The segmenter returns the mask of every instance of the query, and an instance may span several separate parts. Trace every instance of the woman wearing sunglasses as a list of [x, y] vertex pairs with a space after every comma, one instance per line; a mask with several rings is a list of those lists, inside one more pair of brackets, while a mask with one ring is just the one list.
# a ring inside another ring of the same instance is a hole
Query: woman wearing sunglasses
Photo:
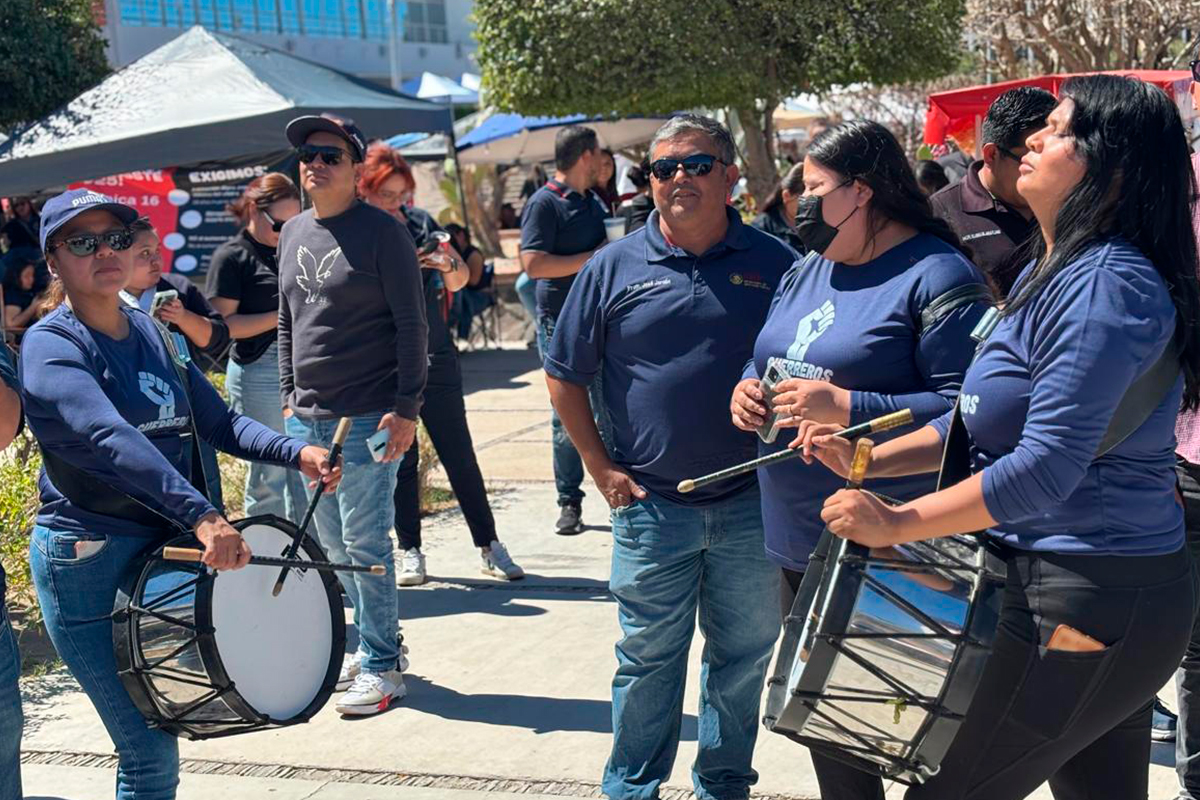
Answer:
[[[443, 314], [444, 290], [457, 291], [468, 285], [470, 271], [454, 248], [423, 252], [442, 229], [425, 210], [409, 206], [416, 187], [412, 170], [399, 152], [379, 141], [368, 148], [358, 180], [358, 192], [369, 204], [395, 215], [405, 223], [417, 246], [426, 298], [429, 329], [429, 369], [420, 416], [457, 497], [473, 541], [481, 554], [481, 572], [491, 576], [509, 580], [524, 578], [524, 570], [514, 562], [497, 536], [495, 522], [467, 424], [461, 373], [453, 340]], [[421, 552], [420, 490], [418, 477], [419, 449], [416, 439], [400, 464], [394, 496], [396, 533], [403, 554], [397, 584], [407, 586], [424, 584], [427, 576], [425, 555]]]
[[[243, 227], [242, 231], [215, 251], [207, 274], [206, 293], [212, 306], [223, 316], [234, 341], [227, 367], [226, 384], [232, 408], [282, 434], [284, 422], [280, 406], [280, 383], [276, 337], [279, 301], [279, 282], [276, 249], [283, 224], [301, 211], [300, 194], [293, 181], [282, 173], [268, 173], [250, 182], [239, 199], [227, 208]], [[264, 462], [250, 465], [245, 488], [245, 511], [247, 515], [272, 514], [298, 522], [297, 506], [304, 498], [302, 482], [294, 472]]]
[[[1196, 190], [1186, 133], [1175, 106], [1161, 89], [1128, 77], [1092, 76], [1067, 80], [1045, 127], [1028, 138], [1017, 185], [1042, 230], [1033, 259], [1018, 278], [1002, 316], [962, 382], [961, 422], [970, 445], [972, 477], [894, 509], [859, 491], [838, 491], [825, 504], [822, 515], [833, 533], [874, 548], [981, 530], [1005, 558], [1009, 574], [996, 639], [971, 705], [937, 775], [907, 792], [907, 798], [1023, 799], [1048, 780], [1055, 798], [1147, 798], [1152, 698], [1180, 664], [1192, 630], [1196, 593], [1174, 473], [1174, 424], [1177, 413], [1200, 405], [1200, 346], [1195, 325], [1200, 311], [1191, 209]], [[953, 417], [947, 415], [930, 426], [875, 448], [867, 477], [934, 472]], [[824, 463], [843, 473], [845, 451], [831, 426], [805, 426], [804, 447]], [[1132, 386], [1161, 361], [1176, 376], [1170, 389], [1135, 392], [1138, 415], [1117, 411]], [[1139, 426], [1100, 456], [1114, 418]]]
[[26, 333], [20, 369], [26, 418], [43, 451], [45, 468], [39, 482], [41, 503], [30, 545], [31, 570], [48, 632], [58, 652], [95, 707], [118, 750], [117, 800], [169, 800], [176, 796], [179, 764], [176, 738], [149, 727], [118, 678], [110, 617], [119, 583], [134, 560], [183, 530], [193, 532], [204, 548], [203, 562], [214, 569], [235, 569], [246, 565], [251, 553], [239, 535], [192, 483], [188, 434], [192, 432], [227, 453], [302, 470], [311, 479], [335, 487], [341, 471], [322, 467], [327, 451], [279, 434], [228, 409], [194, 364], [180, 364], [150, 316], [128, 306], [119, 296], [131, 273], [133, 209], [89, 190], [72, 190], [48, 201], [43, 212], [41, 242], [55, 280], [51, 291], [64, 301]]
[[[788, 430], [806, 421], [850, 425], [908, 407], [920, 425], [941, 416], [952, 407], [973, 349], [969, 334], [984, 311], [987, 293], [982, 276], [962, 253], [957, 237], [933, 214], [895, 137], [877, 122], [854, 121], [828, 129], [813, 141], [803, 165], [803, 196], [798, 199], [796, 234], [809, 253], [783, 278], [755, 346], [754, 360], [733, 392], [731, 407], [733, 425], [754, 432], [774, 418], [777, 437], [759, 445], [763, 455], [784, 449], [793, 437]], [[795, 459], [759, 470], [767, 556], [782, 568], [785, 612], [789, 609], [823, 525], [820, 516], [822, 503], [844, 483], [824, 468]], [[813, 758], [823, 797], [849, 797], [865, 775], [814, 752]], [[934, 476], [922, 475], [882, 481], [871, 488], [893, 497], [911, 499], [934, 488]], [[774, 403], [767, 405], [759, 380], [771, 365], [786, 379], [776, 384]], [[922, 313], [960, 292], [957, 303], [941, 303], [942, 311], [931, 319]]]

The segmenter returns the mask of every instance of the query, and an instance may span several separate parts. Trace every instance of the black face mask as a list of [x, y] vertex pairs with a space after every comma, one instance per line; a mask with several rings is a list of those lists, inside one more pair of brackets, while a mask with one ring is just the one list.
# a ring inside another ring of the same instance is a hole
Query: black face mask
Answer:
[[[821, 254], [832, 244], [840, 229], [858, 210], [857, 205], [836, 227], [823, 221], [822, 202], [824, 196], [807, 195], [800, 198], [795, 220], [797, 231], [797, 235], [803, 244], [809, 251]], [[850, 184], [847, 181], [834, 189], [833, 191]]]

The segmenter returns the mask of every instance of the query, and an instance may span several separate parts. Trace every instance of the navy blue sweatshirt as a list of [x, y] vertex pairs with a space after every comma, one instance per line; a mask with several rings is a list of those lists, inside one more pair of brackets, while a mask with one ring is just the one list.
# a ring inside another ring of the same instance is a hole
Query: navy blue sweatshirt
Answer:
[[[1159, 555], [1174, 552], [1183, 544], [1183, 513], [1175, 498], [1174, 422], [1181, 400], [1182, 379], [1163, 397], [1149, 418], [1122, 443], [1098, 460], [1094, 458], [1115, 410], [1131, 383], [1153, 365], [1175, 334], [1176, 312], [1164, 281], [1148, 258], [1129, 243], [1119, 240], [1094, 246], [1052, 279], [1032, 302], [1001, 320], [965, 377], [962, 389], [962, 417], [971, 440], [973, 471], [983, 471], [983, 496], [990, 514], [999, 522], [991, 533], [1013, 546], [1028, 550], [1105, 555]], [[951, 418], [948, 414], [933, 425], [944, 437]], [[1028, 266], [1013, 293], [1031, 272]]]
[[[986, 308], [980, 303], [959, 307], [922, 333], [920, 313], [937, 297], [959, 286], [984, 283], [982, 275], [960, 252], [930, 234], [920, 234], [865, 264], [846, 267], [811, 253], [784, 277], [755, 345], [754, 360], [746, 369], [745, 378], [763, 375], [769, 358], [777, 358], [791, 377], [825, 381], [851, 391], [851, 425], [894, 411], [910, 407], [918, 424], [929, 422], [951, 409], [974, 348], [969, 334]], [[792, 570], [803, 570], [824, 526], [819, 514], [826, 499], [844, 485], [844, 480], [818, 463], [807, 465], [797, 458], [759, 470], [767, 554], [772, 560]], [[870, 482], [870, 488], [898, 499], [911, 499], [934, 489], [935, 476], [922, 475]], [[762, 456], [785, 448], [795, 435], [794, 429], [783, 429], [774, 443], [758, 445]], [[871, 436], [876, 443], [909, 432], [911, 428]]]
[[[20, 371], [26, 419], [42, 448], [171, 520], [189, 528], [215, 508], [189, 481], [190, 463], [180, 435], [187, 431], [193, 413], [199, 435], [218, 449], [242, 458], [296, 467], [303, 442], [278, 434], [258, 422], [229, 410], [194, 363], [189, 365], [190, 396], [184, 389], [153, 320], [141, 310], [123, 307], [129, 322], [129, 335], [120, 342], [87, 327], [63, 304], [30, 329], [23, 340]], [[39, 483], [42, 506], [36, 519], [39, 525], [60, 530], [160, 538], [175, 534], [167, 525], [152, 527], [79, 509], [63, 496], [42, 473]]]

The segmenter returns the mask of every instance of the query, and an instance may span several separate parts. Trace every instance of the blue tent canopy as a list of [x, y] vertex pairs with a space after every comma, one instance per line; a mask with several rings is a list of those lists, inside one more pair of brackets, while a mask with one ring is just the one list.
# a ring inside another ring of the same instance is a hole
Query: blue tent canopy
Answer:
[[595, 130], [602, 145], [614, 150], [648, 142], [667, 117], [633, 117], [619, 118], [578, 114], [558, 117], [536, 116], [530, 117], [509, 113], [499, 113], [493, 115], [457, 142], [461, 163], [490, 163], [527, 164], [553, 160], [554, 138], [560, 128], [567, 125], [582, 124]]

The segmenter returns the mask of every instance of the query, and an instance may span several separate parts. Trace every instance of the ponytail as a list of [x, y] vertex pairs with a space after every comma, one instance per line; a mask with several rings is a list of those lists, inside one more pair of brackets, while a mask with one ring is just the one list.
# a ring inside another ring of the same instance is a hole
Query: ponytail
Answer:
[[48, 287], [35, 301], [37, 308], [36, 316], [40, 319], [64, 303], [66, 298], [65, 288], [62, 281], [59, 277], [53, 277]]

